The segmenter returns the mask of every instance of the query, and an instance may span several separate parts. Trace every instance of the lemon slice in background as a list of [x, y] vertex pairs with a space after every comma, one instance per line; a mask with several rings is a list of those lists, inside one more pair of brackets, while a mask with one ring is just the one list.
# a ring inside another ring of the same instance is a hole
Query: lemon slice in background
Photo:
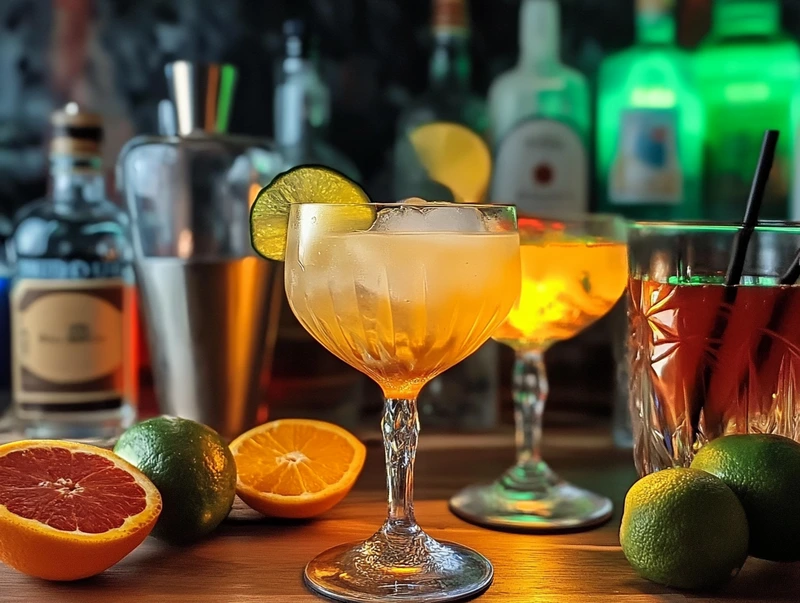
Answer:
[[410, 133], [409, 137], [418, 159], [431, 179], [449, 188], [458, 202], [479, 203], [485, 200], [491, 176], [491, 155], [487, 145], [482, 138], [469, 129], [458, 124], [445, 122], [434, 122], [417, 127]]
[[297, 203], [343, 204], [357, 204], [365, 207], [353, 207], [343, 211], [319, 213], [325, 217], [325, 223], [316, 222], [316, 228], [329, 231], [366, 229], [370, 227], [375, 215], [374, 209], [366, 205], [371, 201], [360, 186], [339, 172], [323, 166], [299, 166], [275, 177], [271, 183], [259, 192], [251, 208], [250, 219], [251, 238], [254, 249], [266, 259], [284, 261], [290, 205]]

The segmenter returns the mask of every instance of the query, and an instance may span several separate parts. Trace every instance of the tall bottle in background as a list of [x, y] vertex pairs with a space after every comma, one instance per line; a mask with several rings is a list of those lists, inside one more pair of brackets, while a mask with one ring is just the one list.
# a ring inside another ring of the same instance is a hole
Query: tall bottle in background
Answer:
[[[299, 323], [289, 307], [286, 297], [282, 294], [276, 349], [267, 394], [270, 404], [270, 417], [295, 416], [320, 416], [351, 428], [356, 427], [361, 409], [360, 398], [362, 377], [360, 373], [333, 355], [311, 337]], [[301, 20], [290, 20], [284, 23], [284, 56], [277, 62], [274, 113], [275, 144], [282, 157], [282, 171], [304, 164], [319, 164], [333, 168], [356, 180], [360, 176], [354, 163], [325, 141], [324, 134], [331, 112], [329, 91], [310, 57], [305, 26]], [[276, 287], [283, 293], [283, 273], [281, 269]]]
[[103, 130], [100, 116], [79, 111], [72, 103], [52, 116], [53, 136], [50, 149], [51, 177], [49, 196], [22, 208], [15, 217], [14, 229], [7, 246], [14, 275], [11, 297], [13, 403], [18, 426], [27, 437], [58, 438], [103, 441], [117, 437], [135, 418], [133, 392], [136, 369], [133, 345], [135, 319], [132, 258], [127, 215], [106, 198], [100, 151]]
[[[397, 135], [393, 159], [393, 192], [395, 198], [421, 197], [431, 200], [452, 200], [460, 196], [443, 183], [437, 182], [418, 159], [419, 150], [412, 145], [412, 137], [417, 129], [430, 124], [455, 124], [468, 129], [483, 138], [489, 126], [485, 102], [471, 91], [470, 29], [466, 0], [432, 0], [432, 31], [433, 47], [430, 59], [428, 88], [402, 111], [397, 123]], [[422, 391], [419, 398], [419, 407], [426, 425], [433, 428], [460, 429], [485, 429], [496, 424], [498, 413], [498, 350], [496, 342], [488, 342], [472, 355], [433, 380]], [[450, 159], [444, 146], [431, 150], [440, 164], [447, 165]], [[484, 199], [472, 198], [472, 202]]]
[[284, 55], [277, 66], [276, 85], [274, 96], [274, 117], [275, 143], [283, 158], [285, 170], [303, 164], [318, 164], [333, 168], [354, 179], [359, 179], [359, 173], [354, 163], [342, 153], [326, 142], [321, 136], [330, 114], [330, 95], [327, 87], [320, 77], [313, 62], [308, 58], [309, 46], [306, 40], [305, 24], [300, 20], [289, 20], [284, 23]]
[[719, 220], [741, 220], [765, 129], [781, 130], [775, 161], [760, 214], [764, 219], [786, 219], [789, 213], [788, 200], [791, 176], [791, 154], [793, 139], [790, 133], [790, 105], [800, 72], [800, 46], [780, 30], [780, 4], [778, 0], [714, 0], [712, 27], [696, 54], [696, 72], [706, 110], [708, 134], [706, 144], [705, 217]]
[[9, 298], [11, 282], [11, 270], [6, 255], [6, 240], [11, 235], [12, 223], [7, 216], [0, 214], [0, 432], [8, 426], [9, 410], [11, 398], [11, 339]]
[[439, 183], [431, 181], [428, 172], [419, 163], [416, 150], [410, 144], [410, 136], [418, 127], [438, 122], [452, 123], [464, 126], [481, 136], [485, 135], [488, 125], [485, 100], [473, 93], [471, 83], [470, 28], [466, 0], [433, 0], [431, 34], [433, 45], [429, 63], [427, 88], [404, 108], [398, 119], [396, 141], [393, 157], [392, 176], [394, 198], [421, 197], [431, 199], [453, 200], [454, 195]]
[[590, 134], [590, 98], [587, 80], [581, 73], [562, 64], [560, 60], [560, 20], [559, 3], [555, 0], [522, 0], [519, 27], [520, 56], [517, 66], [497, 78], [490, 87], [489, 98], [490, 129], [494, 152], [494, 169], [491, 199], [497, 202], [515, 203], [521, 214], [554, 211], [574, 213], [588, 210], [589, 167], [587, 150]]
[[466, 0], [433, 0], [432, 30], [433, 46], [429, 64], [428, 88], [403, 110], [398, 120], [397, 128], [399, 137], [406, 136], [419, 126], [434, 122], [450, 122], [463, 125], [482, 135], [488, 127], [485, 102], [471, 90], [470, 30]]
[[674, 0], [636, 0], [636, 45], [607, 58], [601, 66], [598, 87], [597, 136], [597, 175], [600, 211], [619, 213], [631, 218], [664, 220], [697, 218], [700, 214], [703, 156], [704, 119], [702, 103], [694, 83], [691, 57], [675, 45]]

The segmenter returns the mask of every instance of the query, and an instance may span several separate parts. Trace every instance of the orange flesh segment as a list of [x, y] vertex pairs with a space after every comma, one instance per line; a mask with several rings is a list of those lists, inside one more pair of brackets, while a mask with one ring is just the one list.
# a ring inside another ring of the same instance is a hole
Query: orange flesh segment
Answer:
[[[355, 482], [364, 463], [365, 448], [356, 438], [341, 428], [323, 422], [297, 419], [277, 421], [260, 426], [238, 438], [230, 445], [237, 462], [238, 480], [237, 491], [246, 503], [265, 514], [283, 516], [302, 517], [316, 515], [330, 508], [343, 498]], [[307, 503], [309, 508], [302, 510], [297, 506]], [[283, 505], [293, 508], [284, 514]]]

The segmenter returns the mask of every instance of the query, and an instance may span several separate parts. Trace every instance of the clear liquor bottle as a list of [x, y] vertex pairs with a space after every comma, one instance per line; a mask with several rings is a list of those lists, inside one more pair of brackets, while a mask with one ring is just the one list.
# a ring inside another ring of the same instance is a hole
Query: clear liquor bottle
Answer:
[[26, 437], [68, 439], [105, 442], [118, 436], [136, 418], [133, 395], [136, 370], [133, 350], [135, 318], [134, 283], [128, 216], [107, 198], [100, 156], [102, 129], [100, 116], [79, 111], [74, 103], [51, 117], [54, 131], [50, 149], [51, 177], [49, 196], [22, 208], [15, 217], [14, 230], [6, 246], [14, 274], [11, 292], [12, 358], [12, 396], [16, 421]]
[[791, 177], [791, 161], [790, 106], [800, 71], [800, 46], [780, 29], [780, 3], [776, 0], [714, 0], [711, 31], [698, 49], [695, 60], [697, 77], [707, 115], [706, 172], [704, 189], [705, 217], [723, 221], [741, 220], [765, 129], [776, 129], [781, 131], [772, 172], [766, 190], [760, 216], [766, 219], [786, 219], [789, 213], [788, 202]]
[[[397, 123], [397, 136], [393, 158], [393, 193], [395, 198], [421, 197], [430, 200], [454, 201], [454, 195], [446, 186], [432, 180], [418, 159], [408, 136], [417, 128], [430, 123], [443, 122], [461, 125], [484, 137], [487, 131], [488, 119], [485, 101], [471, 91], [470, 29], [466, 0], [433, 0], [432, 25], [433, 49], [430, 58], [428, 88], [402, 111]], [[498, 380], [498, 348], [496, 343], [488, 342], [468, 358], [431, 381], [421, 392], [418, 403], [426, 425], [433, 428], [479, 430], [493, 426], [497, 422]]]
[[398, 121], [398, 136], [406, 136], [416, 128], [427, 123], [443, 121], [457, 123], [468, 127], [479, 134], [485, 133], [488, 123], [485, 101], [471, 91], [470, 27], [465, 0], [433, 0], [432, 36], [433, 46], [429, 64], [429, 77], [427, 89], [404, 109]]
[[284, 25], [284, 55], [277, 67], [277, 83], [274, 95], [274, 119], [275, 143], [283, 157], [284, 169], [304, 164], [319, 164], [335, 169], [354, 179], [359, 179], [359, 171], [351, 160], [324, 140], [321, 135], [330, 116], [330, 94], [309, 56], [304, 23], [300, 20], [289, 20]]
[[[360, 419], [362, 375], [322, 347], [299, 323], [283, 294], [280, 308], [276, 350], [267, 398], [280, 403], [270, 409], [270, 416], [310, 416], [327, 419], [349, 427], [355, 427]], [[276, 87], [274, 93], [274, 121], [275, 143], [281, 157], [281, 171], [305, 164], [315, 164], [330, 167], [357, 181], [360, 177], [359, 170], [351, 160], [325, 140], [324, 135], [331, 111], [329, 90], [320, 76], [310, 52], [305, 25], [302, 20], [288, 20], [283, 26], [284, 54], [276, 66]], [[282, 279], [279, 288], [283, 291]]]
[[695, 83], [690, 55], [675, 45], [674, 0], [636, 0], [636, 45], [609, 57], [602, 63], [598, 86], [597, 130], [597, 177], [599, 188], [599, 210], [618, 213], [634, 219], [686, 219], [700, 217], [704, 124], [703, 106]]
[[563, 64], [560, 59], [560, 19], [559, 4], [554, 0], [523, 0], [520, 13], [519, 32], [520, 55], [516, 66], [498, 77], [492, 84], [489, 93], [490, 128], [494, 159], [492, 199], [497, 202], [515, 203], [521, 214], [558, 211], [573, 213], [587, 211], [589, 198], [588, 144], [590, 133], [590, 97], [587, 79], [579, 72]]

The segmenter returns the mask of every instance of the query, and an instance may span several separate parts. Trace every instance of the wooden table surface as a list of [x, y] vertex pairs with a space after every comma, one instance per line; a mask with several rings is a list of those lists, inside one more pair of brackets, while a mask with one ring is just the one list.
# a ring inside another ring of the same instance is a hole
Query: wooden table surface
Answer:
[[[607, 525], [589, 532], [546, 536], [503, 533], [473, 527], [449, 514], [445, 499], [457, 489], [477, 480], [488, 480], [498, 474], [513, 460], [511, 435], [473, 436], [423, 435], [417, 462], [417, 519], [433, 537], [459, 542], [482, 551], [495, 565], [494, 585], [477, 600], [481, 603], [636, 603], [696, 601], [800, 602], [800, 564], [778, 564], [749, 559], [740, 575], [722, 590], [711, 595], [689, 594], [660, 587], [638, 577], [624, 559], [617, 538], [623, 495], [636, 478], [629, 452], [612, 450], [610, 439], [598, 430], [553, 430], [546, 434], [545, 456], [565, 477], [614, 499], [615, 515]], [[377, 441], [369, 443], [368, 462], [355, 490], [340, 506], [314, 521], [290, 523], [264, 519], [238, 503], [232, 515], [210, 539], [188, 548], [172, 548], [151, 538], [119, 564], [98, 577], [75, 583], [57, 584], [31, 579], [0, 565], [0, 603], [72, 602], [79, 603], [293, 603], [325, 601], [305, 589], [301, 578], [304, 564], [322, 550], [337, 544], [370, 536], [386, 516], [381, 446]]]

